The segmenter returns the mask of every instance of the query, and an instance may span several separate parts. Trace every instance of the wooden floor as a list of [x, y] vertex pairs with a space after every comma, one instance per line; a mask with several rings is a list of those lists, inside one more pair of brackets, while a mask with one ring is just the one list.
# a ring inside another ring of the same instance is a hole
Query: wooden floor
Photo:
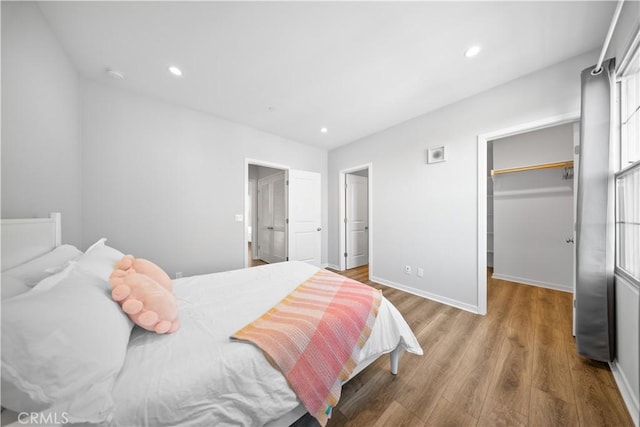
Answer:
[[425, 354], [421, 357], [406, 353], [401, 358], [398, 376], [390, 375], [388, 357], [381, 358], [345, 385], [341, 397], [328, 426], [617, 426], [633, 426], [607, 364], [591, 362], [577, 355], [572, 333], [571, 294], [499, 280], [488, 279], [488, 315], [480, 316], [368, 281], [368, 268], [347, 270], [343, 274], [383, 290], [383, 295], [393, 303], [405, 317], [421, 344]]

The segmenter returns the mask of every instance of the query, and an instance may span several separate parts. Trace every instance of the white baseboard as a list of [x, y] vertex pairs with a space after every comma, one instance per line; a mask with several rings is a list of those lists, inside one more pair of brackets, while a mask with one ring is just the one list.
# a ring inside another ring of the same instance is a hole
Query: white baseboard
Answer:
[[371, 276], [369, 280], [397, 289], [415, 295], [441, 303], [460, 309], [476, 314], [480, 313], [477, 306], [465, 303], [444, 297], [421, 290], [413, 288], [375, 276]]
[[568, 287], [564, 285], [557, 284], [534, 280], [514, 276], [492, 273], [492, 278], [503, 280], [535, 286], [566, 292], [573, 293], [572, 287]]
[[640, 407], [637, 395], [635, 397], [624, 372], [620, 367], [615, 360], [609, 363], [610, 367], [618, 388], [621, 394], [636, 427], [640, 427]]

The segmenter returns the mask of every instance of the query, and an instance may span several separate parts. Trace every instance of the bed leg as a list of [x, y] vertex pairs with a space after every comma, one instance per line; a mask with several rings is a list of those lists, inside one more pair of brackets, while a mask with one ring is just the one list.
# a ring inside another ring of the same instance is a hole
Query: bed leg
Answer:
[[399, 362], [400, 350], [400, 346], [397, 346], [390, 354], [390, 358], [391, 372], [393, 375], [397, 375], [398, 371]]

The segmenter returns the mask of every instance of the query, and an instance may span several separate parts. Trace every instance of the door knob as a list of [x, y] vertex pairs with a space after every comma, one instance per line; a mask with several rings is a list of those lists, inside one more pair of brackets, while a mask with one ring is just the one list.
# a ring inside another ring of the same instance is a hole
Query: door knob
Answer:
[[364, 229], [367, 230], [370, 228], [367, 226], [365, 226]]
[[317, 231], [321, 231], [322, 230], [320, 226], [319, 228], [318, 226]]
[[574, 243], [574, 239], [572, 238], [566, 238], [566, 243]]

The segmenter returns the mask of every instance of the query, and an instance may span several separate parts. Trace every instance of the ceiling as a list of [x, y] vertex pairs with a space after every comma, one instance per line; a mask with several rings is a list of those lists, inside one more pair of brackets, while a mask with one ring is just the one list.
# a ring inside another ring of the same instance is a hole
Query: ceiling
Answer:
[[[133, 91], [231, 120], [309, 145], [332, 149], [574, 56], [601, 48], [616, 4], [612, 1], [457, 2], [397, 1], [323, 2], [294, 1], [282, 2], [181, 2], [153, 1], [131, 2], [39, 2], [39, 8], [83, 77]], [[481, 45], [479, 56], [465, 58], [464, 51], [473, 44]], [[110, 78], [105, 71], [109, 67], [127, 76], [123, 81]], [[180, 68], [184, 75], [175, 78], [167, 69], [171, 64]]]

